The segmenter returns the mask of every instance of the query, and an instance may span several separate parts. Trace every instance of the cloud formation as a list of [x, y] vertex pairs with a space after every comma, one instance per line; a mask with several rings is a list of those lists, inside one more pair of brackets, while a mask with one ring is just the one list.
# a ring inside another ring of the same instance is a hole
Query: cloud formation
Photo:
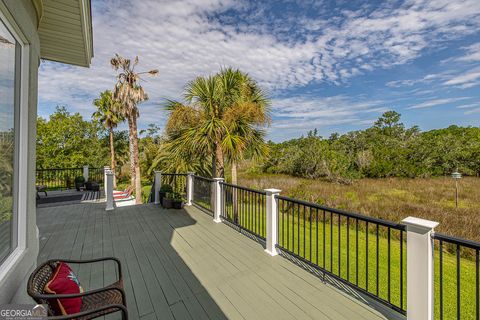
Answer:
[[[156, 78], [146, 79], [143, 84], [151, 99], [140, 107], [150, 113], [140, 118], [141, 126], [151, 122], [162, 122], [166, 115], [160, 106], [164, 98], [179, 98], [186, 82], [199, 75], [212, 74], [227, 65], [239, 68], [251, 74], [273, 96], [275, 110], [279, 110], [288, 103], [294, 103], [296, 98], [278, 99], [294, 90], [308, 86], [325, 84], [339, 86], [347, 85], [352, 78], [379, 69], [388, 69], [408, 62], [422, 55], [426, 48], [435, 48], [447, 41], [470, 35], [480, 28], [480, 0], [453, 1], [441, 0], [430, 1], [426, 0], [388, 1], [376, 7], [366, 4], [353, 9], [335, 8], [333, 17], [323, 6], [313, 6], [314, 2], [296, 5], [295, 11], [285, 10], [284, 14], [274, 15], [270, 3], [226, 0], [132, 1], [107, 0], [94, 3], [94, 40], [95, 56], [91, 69], [77, 68], [44, 61], [40, 69], [39, 96], [41, 105], [66, 104], [85, 115], [94, 111], [91, 102], [102, 90], [113, 88], [115, 74], [109, 65], [109, 59], [116, 53], [132, 58], [139, 55], [141, 69], [159, 68], [161, 74]], [[302, 117], [309, 113], [314, 120], [323, 123], [320, 119], [325, 116], [341, 121], [357, 122], [362, 109], [340, 110], [332, 107], [325, 110], [312, 105], [295, 116]], [[457, 79], [457, 85], [464, 86], [472, 82], [463, 82]], [[287, 111], [286, 106], [277, 117], [283, 117]], [[341, 113], [353, 112], [348, 119]], [[310, 104], [303, 99], [304, 106]], [[368, 105], [376, 105], [375, 100]]]

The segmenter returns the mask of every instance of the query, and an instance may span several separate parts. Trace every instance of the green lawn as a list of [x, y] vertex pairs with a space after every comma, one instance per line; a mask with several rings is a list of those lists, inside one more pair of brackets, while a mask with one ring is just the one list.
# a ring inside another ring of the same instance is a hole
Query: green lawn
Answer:
[[[344, 279], [396, 306], [406, 308], [406, 233], [403, 234], [403, 297], [400, 297], [401, 260], [400, 253], [400, 231], [390, 228], [390, 271], [388, 263], [388, 227], [379, 226], [378, 249], [377, 249], [376, 226], [370, 223], [367, 231], [365, 222], [359, 220], [358, 231], [358, 255], [356, 248], [357, 239], [355, 219], [351, 219], [347, 228], [347, 218], [342, 216], [339, 224], [338, 215], [334, 214], [332, 221], [328, 212], [323, 223], [323, 212], [319, 211], [317, 228], [316, 211], [312, 209], [312, 222], [310, 222], [310, 210], [306, 209], [304, 219], [304, 212], [301, 206], [299, 220], [297, 209], [293, 214], [283, 214], [280, 207], [279, 226], [279, 245]], [[445, 251], [443, 255], [443, 319], [456, 319], [456, 256]], [[461, 319], [475, 319], [475, 262], [468, 258], [461, 258]], [[439, 269], [438, 244], [436, 240], [435, 263], [435, 318], [439, 320]], [[248, 229], [249, 224], [245, 222], [253, 215], [247, 216], [249, 205], [239, 206], [239, 218], [240, 224]], [[265, 219], [263, 215], [257, 215], [257, 225], [265, 226]], [[227, 204], [227, 215], [233, 220], [231, 204]], [[250, 203], [250, 212], [254, 212], [260, 205]], [[256, 232], [265, 237], [265, 227]], [[390, 275], [390, 296], [388, 290], [389, 273]], [[378, 274], [377, 271], [377, 251], [378, 250]], [[317, 242], [317, 230], [318, 228], [318, 245]], [[358, 260], [358, 274], [356, 271]], [[470, 253], [466, 256], [475, 256]]]

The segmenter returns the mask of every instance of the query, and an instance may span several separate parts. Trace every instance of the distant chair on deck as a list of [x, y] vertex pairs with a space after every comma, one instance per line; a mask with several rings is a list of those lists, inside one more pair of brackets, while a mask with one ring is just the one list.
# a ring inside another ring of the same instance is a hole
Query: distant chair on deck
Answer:
[[135, 203], [135, 198], [132, 194], [133, 190], [131, 187], [127, 187], [124, 191], [118, 191], [114, 190], [113, 192], [113, 196], [115, 203], [116, 206], [119, 207], [134, 205]]

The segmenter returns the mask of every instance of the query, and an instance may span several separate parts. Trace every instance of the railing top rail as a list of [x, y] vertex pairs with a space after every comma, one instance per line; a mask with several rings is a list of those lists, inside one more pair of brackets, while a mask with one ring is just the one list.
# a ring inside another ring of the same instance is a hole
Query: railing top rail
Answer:
[[432, 238], [450, 243], [456, 244], [474, 249], [480, 250], [480, 243], [470, 240], [455, 237], [435, 232], [433, 233], [432, 234]]
[[214, 180], [210, 178], [205, 177], [196, 175], [193, 175], [194, 178], [197, 179], [203, 180], [211, 182], [214, 182]]
[[186, 176], [189, 174], [185, 173], [162, 173], [164, 172], [160, 173], [163, 175], [161, 176]]
[[232, 184], [227, 183], [225, 182], [221, 182], [221, 184], [227, 186], [243, 190], [247, 191], [252, 192], [263, 195], [266, 195], [266, 191], [253, 189], [251, 188], [244, 187]]
[[62, 170], [83, 170], [83, 168], [81, 167], [78, 167], [74, 168], [37, 168], [36, 171], [42, 171], [57, 170], [55, 171]]
[[318, 209], [327, 211], [341, 215], [360, 220], [377, 224], [399, 230], [406, 231], [406, 226], [399, 223], [395, 223], [390, 221], [377, 218], [371, 217], [356, 213], [349, 212], [338, 209], [332, 208], [314, 203], [309, 202], [280, 195], [277, 195], [276, 198], [279, 199], [307, 206]]

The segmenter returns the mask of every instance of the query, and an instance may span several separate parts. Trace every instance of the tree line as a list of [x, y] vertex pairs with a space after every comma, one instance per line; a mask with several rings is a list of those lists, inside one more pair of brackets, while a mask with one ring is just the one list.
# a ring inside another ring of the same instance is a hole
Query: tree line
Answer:
[[410, 178], [449, 175], [456, 170], [467, 175], [480, 175], [480, 127], [461, 127], [453, 125], [447, 128], [421, 132], [417, 126], [406, 128], [401, 121], [401, 115], [394, 111], [387, 111], [371, 127], [364, 130], [353, 131], [342, 135], [335, 133], [328, 138], [324, 138], [318, 135], [317, 130], [310, 131], [307, 135], [280, 143], [269, 142], [270, 154], [261, 163], [260, 167], [264, 172], [275, 173], [280, 173], [309, 178], [325, 178], [333, 181], [348, 182], [353, 179], [367, 178], [406, 177]]

